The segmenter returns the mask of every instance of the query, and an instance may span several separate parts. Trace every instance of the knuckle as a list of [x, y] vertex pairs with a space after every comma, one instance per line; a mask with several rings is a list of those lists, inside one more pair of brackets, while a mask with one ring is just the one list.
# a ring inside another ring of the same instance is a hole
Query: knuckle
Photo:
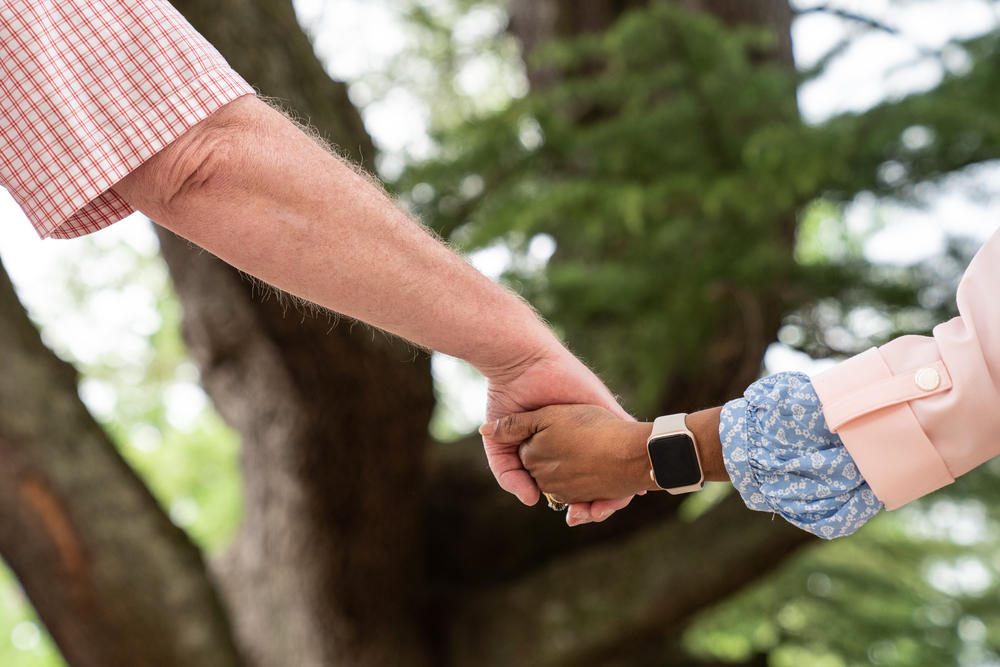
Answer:
[[530, 468], [533, 461], [533, 458], [531, 450], [528, 446], [524, 445], [519, 448], [518, 453], [519, 458], [522, 464], [526, 468]]
[[515, 415], [506, 415], [497, 419], [496, 430], [497, 436], [511, 436], [516, 426], [516, 422]]

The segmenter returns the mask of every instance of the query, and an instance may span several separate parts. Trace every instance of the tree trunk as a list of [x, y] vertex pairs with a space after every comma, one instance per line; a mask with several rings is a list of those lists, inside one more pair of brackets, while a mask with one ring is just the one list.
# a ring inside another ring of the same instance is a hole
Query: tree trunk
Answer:
[[[184, 308], [184, 332], [208, 392], [221, 414], [242, 435], [246, 514], [239, 536], [217, 568], [240, 643], [255, 666], [419, 665], [428, 663], [419, 603], [421, 562], [419, 519], [427, 428], [434, 402], [428, 356], [382, 333], [326, 313], [305, 313], [285, 297], [256, 289], [233, 269], [160, 229], [161, 245]], [[329, 80], [287, 0], [227, 0], [209, 11], [204, 3], [187, 1], [174, 3], [247, 80], [264, 93], [288, 104], [355, 161], [371, 163], [375, 151], [343, 84]]]
[[0, 423], [0, 553], [13, 569], [67, 661], [75, 667], [103, 667], [123, 665], [223, 667], [241, 665], [221, 605], [216, 598], [197, 548], [172, 524], [78, 399], [75, 370], [46, 349], [17, 299], [6, 274], [0, 266]]

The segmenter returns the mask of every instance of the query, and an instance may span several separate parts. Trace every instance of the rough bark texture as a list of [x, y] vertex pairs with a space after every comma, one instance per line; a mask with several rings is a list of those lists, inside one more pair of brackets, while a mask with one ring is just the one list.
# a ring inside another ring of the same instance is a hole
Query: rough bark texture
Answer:
[[191, 0], [176, 0], [171, 3], [218, 49], [231, 65], [264, 95], [276, 98], [278, 102], [305, 120], [336, 145], [341, 154], [370, 168], [375, 151], [358, 111], [350, 102], [345, 84], [330, 79], [314, 52], [310, 39], [299, 25], [290, 0], [213, 0], [206, 2]]
[[[306, 314], [283, 298], [269, 297], [220, 261], [161, 230], [161, 245], [184, 308], [184, 331], [207, 390], [222, 415], [242, 435], [246, 514], [240, 534], [218, 569], [239, 641], [252, 663], [260, 667], [342, 665], [417, 665], [425, 663], [421, 617], [416, 607], [420, 572], [419, 502], [428, 423], [434, 400], [427, 356], [371, 328], [327, 316]], [[329, 80], [287, 0], [228, 0], [219, 3], [181, 2], [174, 3], [250, 83], [293, 109], [355, 161], [371, 163], [374, 150], [356, 109], [349, 102], [344, 84]]]
[[75, 667], [100, 667], [134, 665], [226, 667], [240, 664], [224, 614], [212, 588], [197, 548], [170, 522], [77, 397], [76, 372], [44, 346], [17, 299], [6, 273], [0, 270], [0, 432], [0, 553], [13, 569], [68, 662]]

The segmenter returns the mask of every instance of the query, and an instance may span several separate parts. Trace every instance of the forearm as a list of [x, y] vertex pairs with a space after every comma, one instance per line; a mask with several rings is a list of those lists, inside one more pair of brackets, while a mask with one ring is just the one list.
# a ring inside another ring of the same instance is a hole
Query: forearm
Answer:
[[383, 191], [306, 135], [280, 114], [253, 97], [244, 97], [223, 108], [117, 185], [115, 190], [156, 222], [208, 250], [234, 266], [292, 294], [394, 333], [423, 346], [463, 358], [486, 373], [516, 365], [557, 345], [548, 329], [522, 300], [480, 274], [392, 203]]

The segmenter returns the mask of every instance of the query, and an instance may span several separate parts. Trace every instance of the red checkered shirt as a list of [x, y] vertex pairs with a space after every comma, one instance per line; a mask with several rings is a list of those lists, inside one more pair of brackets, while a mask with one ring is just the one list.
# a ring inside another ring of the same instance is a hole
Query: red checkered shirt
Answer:
[[109, 188], [194, 125], [231, 100], [255, 92], [166, 0], [0, 0], [0, 179], [42, 237], [69, 238], [94, 232], [129, 215], [135, 210]]

